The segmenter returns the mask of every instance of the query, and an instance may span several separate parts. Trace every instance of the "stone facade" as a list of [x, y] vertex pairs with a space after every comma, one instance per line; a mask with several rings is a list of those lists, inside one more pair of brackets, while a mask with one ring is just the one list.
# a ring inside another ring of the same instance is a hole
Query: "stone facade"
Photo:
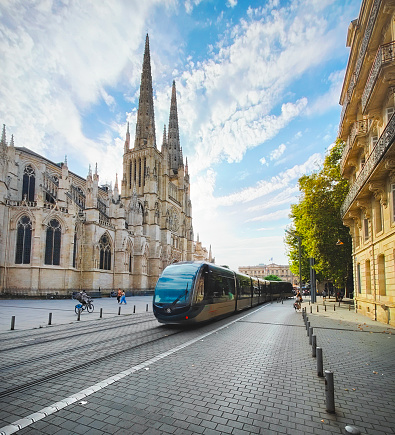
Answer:
[[353, 242], [353, 268], [355, 288], [354, 295], [358, 311], [371, 318], [381, 322], [395, 325], [395, 126], [394, 110], [395, 106], [395, 2], [391, 0], [363, 0], [359, 17], [350, 24], [347, 37], [347, 44], [351, 49], [340, 100], [342, 110], [339, 131], [339, 136], [346, 144], [341, 162], [342, 175], [350, 181], [350, 190], [342, 206], [341, 213], [344, 224], [349, 227]]
[[295, 286], [299, 278], [292, 274], [288, 265], [280, 265], [273, 263], [266, 265], [262, 264], [255, 266], [240, 266], [238, 269], [240, 273], [246, 274], [250, 276], [263, 279], [265, 276], [272, 275], [276, 275], [284, 281], [290, 282]]
[[179, 138], [175, 82], [173, 82], [168, 132], [165, 128], [161, 150], [156, 147], [152, 81], [148, 34], [145, 47], [134, 147], [130, 143], [129, 124], [126, 133], [123, 160], [123, 175], [119, 192], [117, 176], [114, 189], [109, 186], [100, 186], [97, 166], [93, 173], [90, 168], [86, 180], [68, 170], [67, 159], [61, 163], [54, 163], [24, 147], [15, 147], [13, 136], [8, 144], [4, 125], [0, 146], [0, 293], [6, 294], [43, 295], [52, 291], [64, 296], [74, 290], [100, 291], [104, 294], [118, 288], [137, 291], [153, 289], [161, 272], [168, 264], [178, 261], [204, 260], [213, 261], [211, 253], [194, 239], [188, 165], [184, 163]]

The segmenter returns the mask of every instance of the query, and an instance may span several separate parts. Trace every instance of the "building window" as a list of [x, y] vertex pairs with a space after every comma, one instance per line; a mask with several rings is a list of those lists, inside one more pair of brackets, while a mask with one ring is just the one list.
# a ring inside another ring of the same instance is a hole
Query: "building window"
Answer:
[[110, 240], [107, 234], [104, 234], [101, 238], [99, 242], [100, 248], [100, 259], [99, 268], [103, 270], [111, 270], [111, 247]]
[[61, 227], [59, 223], [56, 219], [52, 219], [49, 223], [47, 227], [46, 234], [45, 262], [46, 265], [60, 265], [60, 259], [61, 237]]
[[380, 201], [376, 201], [375, 208], [375, 221], [376, 233], [378, 233], [382, 231], [383, 229], [383, 222], [382, 205]]
[[368, 258], [365, 262], [365, 274], [366, 292], [367, 294], [371, 294], [371, 274], [370, 261]]
[[360, 263], [358, 263], [357, 266], [357, 281], [358, 293], [361, 293], [361, 276]]
[[30, 264], [31, 248], [32, 226], [29, 216], [24, 216], [18, 221], [17, 232], [16, 251], [15, 264]]
[[74, 269], [76, 267], [77, 249], [77, 232], [75, 229], [74, 236], [73, 255], [73, 265]]
[[146, 275], [148, 274], [148, 258], [147, 254], [144, 254], [142, 258], [142, 273]]
[[378, 256], [378, 274], [379, 288], [379, 292], [380, 296], [385, 296], [386, 294], [386, 287], [385, 266], [385, 256], [382, 254]]
[[26, 200], [29, 201], [34, 201], [35, 189], [35, 173], [33, 168], [29, 165], [27, 165], [24, 170], [23, 179], [22, 199], [24, 199], [26, 194]]
[[364, 222], [364, 238], [365, 242], [369, 240], [369, 221], [366, 217], [363, 222]]

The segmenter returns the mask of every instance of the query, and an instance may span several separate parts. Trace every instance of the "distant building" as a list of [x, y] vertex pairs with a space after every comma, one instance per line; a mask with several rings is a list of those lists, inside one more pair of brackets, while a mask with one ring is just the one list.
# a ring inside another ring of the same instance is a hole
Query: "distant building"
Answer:
[[258, 278], [263, 278], [269, 275], [275, 275], [284, 281], [291, 282], [294, 286], [299, 278], [292, 274], [288, 265], [280, 265], [272, 263], [268, 265], [261, 264], [256, 266], [241, 266], [238, 268], [239, 272]]
[[343, 223], [350, 228], [353, 246], [354, 295], [358, 311], [380, 322], [395, 324], [395, 144], [395, 2], [387, 0], [363, 0], [358, 19], [352, 21], [348, 29], [347, 46], [351, 48], [340, 99], [342, 109], [338, 136], [346, 143], [341, 162], [341, 170], [343, 177], [349, 180], [350, 190], [341, 208]]
[[149, 42], [147, 34], [144, 57], [135, 139], [131, 144], [128, 124], [123, 157], [123, 172], [119, 188], [117, 178], [113, 189], [107, 185], [100, 185], [97, 167], [84, 178], [70, 171], [67, 162], [55, 163], [24, 147], [15, 146], [13, 136], [8, 144], [4, 125], [0, 142], [0, 293], [5, 294], [43, 295], [49, 292], [57, 292], [61, 295], [69, 294], [71, 290], [100, 290], [104, 293], [117, 288], [136, 291], [153, 289], [162, 270], [170, 263], [197, 260], [214, 261], [210, 252], [194, 239], [188, 165], [184, 161], [179, 139], [176, 93], [175, 83], [173, 81], [168, 130], [164, 132], [161, 150], [156, 144]]

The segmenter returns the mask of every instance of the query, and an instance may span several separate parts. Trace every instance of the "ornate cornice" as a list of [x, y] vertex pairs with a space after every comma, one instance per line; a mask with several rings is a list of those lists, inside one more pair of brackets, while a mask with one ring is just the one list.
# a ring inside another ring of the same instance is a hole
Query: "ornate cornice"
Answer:
[[376, 183], [369, 183], [369, 190], [373, 192], [375, 198], [380, 201], [381, 204], [386, 207], [387, 205], [387, 199], [386, 195], [385, 186], [383, 186], [383, 184], [375, 182]]
[[347, 218], [354, 220], [360, 230], [362, 227], [362, 225], [360, 216], [357, 212], [353, 211], [351, 211], [347, 214]]
[[356, 204], [364, 213], [366, 218], [369, 219], [370, 219], [371, 215], [371, 204], [369, 201], [365, 200], [358, 200]]

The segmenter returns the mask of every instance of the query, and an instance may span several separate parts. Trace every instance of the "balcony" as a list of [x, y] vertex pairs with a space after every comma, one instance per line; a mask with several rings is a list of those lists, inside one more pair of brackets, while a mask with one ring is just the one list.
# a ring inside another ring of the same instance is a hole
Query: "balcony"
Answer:
[[378, 78], [384, 67], [388, 65], [393, 63], [395, 59], [395, 41], [390, 42], [390, 43], [380, 46], [378, 50], [376, 55], [375, 60], [369, 74], [361, 100], [362, 106], [362, 113], [366, 109]]
[[361, 137], [366, 135], [368, 131], [368, 120], [367, 119], [354, 122], [349, 137], [347, 138], [347, 142], [345, 147], [343, 151], [342, 158], [340, 163], [340, 167], [341, 173], [343, 173], [346, 160], [348, 156], [354, 145], [354, 143], [357, 137]]
[[343, 218], [348, 210], [367, 181], [371, 176], [385, 154], [394, 141], [395, 137], [395, 117], [393, 114], [387, 125], [374, 148], [367, 159], [365, 165], [359, 174], [354, 184], [350, 188], [349, 192], [342, 206], [340, 211]]
[[357, 84], [358, 79], [360, 74], [367, 49], [375, 24], [377, 16], [382, 0], [374, 0], [364, 34], [361, 45], [359, 51], [357, 60], [355, 66], [354, 72], [351, 77], [345, 97], [343, 103], [339, 126], [339, 135], [341, 138], [341, 133], [343, 128], [343, 124], [347, 110], [350, 104], [354, 90]]

